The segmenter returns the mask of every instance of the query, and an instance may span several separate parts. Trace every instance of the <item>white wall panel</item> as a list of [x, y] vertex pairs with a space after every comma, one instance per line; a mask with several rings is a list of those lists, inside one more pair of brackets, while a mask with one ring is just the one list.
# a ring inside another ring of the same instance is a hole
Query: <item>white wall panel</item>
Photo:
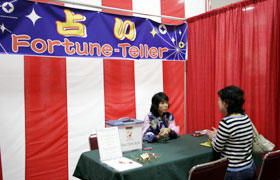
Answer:
[[4, 180], [20, 180], [25, 179], [25, 115], [24, 92], [24, 57], [19, 55], [5, 55], [1, 54], [0, 64], [0, 112], [1, 116], [0, 123], [0, 142], [1, 154], [3, 177]]
[[162, 62], [163, 61], [147, 61], [143, 61], [139, 60], [141, 61], [135, 61], [135, 85], [136, 107], [136, 118], [142, 120], [143, 120], [145, 116], [150, 110], [151, 103], [151, 99], [154, 94], [158, 92], [163, 91]]
[[[161, 1], [159, 0], [132, 0], [133, 10], [133, 11], [138, 12], [149, 14], [157, 15], [161, 15]], [[150, 19], [155, 21], [161, 23], [161, 18], [159, 17], [146, 16], [137, 14], [135, 14], [135, 16], [140, 17], [142, 17]]]
[[69, 169], [69, 177], [71, 180], [76, 165], [81, 153], [90, 150], [88, 138], [91, 133], [96, 133], [96, 128], [105, 127], [104, 83], [103, 74], [103, 59], [81, 58], [76, 57], [72, 58], [68, 57], [67, 60], [67, 83], [68, 125], [68, 147]]
[[[89, 6], [101, 6], [101, 0], [90, 0], [92, 1], [86, 0], [78, 0], [80, 1], [74, 0], [64, 0], [70, 3], [65, 3], [64, 6], [73, 8], [84, 9], [95, 11], [101, 11], [101, 9], [99, 8], [94, 8]], [[81, 5], [74, 5], [76, 4], [75, 3], [79, 4], [83, 4]], [[73, 2], [74, 4], [72, 4]]]
[[201, 14], [205, 12], [206, 11], [205, 8], [205, 0], [185, 0], [185, 14], [186, 18], [187, 18]]

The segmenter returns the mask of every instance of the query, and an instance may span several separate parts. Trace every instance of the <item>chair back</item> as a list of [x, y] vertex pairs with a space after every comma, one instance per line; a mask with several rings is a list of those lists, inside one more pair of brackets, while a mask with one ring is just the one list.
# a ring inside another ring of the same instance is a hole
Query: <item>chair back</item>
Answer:
[[92, 134], [89, 136], [89, 140], [90, 150], [94, 150], [98, 149], [98, 145], [97, 138], [96, 134]]
[[259, 174], [257, 179], [260, 180], [280, 180], [280, 169], [279, 171], [280, 163], [280, 150], [276, 150], [278, 151], [274, 151], [266, 153], [263, 159], [262, 166], [261, 166]]
[[210, 179], [214, 178], [216, 180], [224, 180], [225, 175], [227, 170], [228, 163], [228, 159], [225, 157], [214, 161], [196, 165], [189, 171], [189, 175], [188, 180], [197, 180], [206, 179]]

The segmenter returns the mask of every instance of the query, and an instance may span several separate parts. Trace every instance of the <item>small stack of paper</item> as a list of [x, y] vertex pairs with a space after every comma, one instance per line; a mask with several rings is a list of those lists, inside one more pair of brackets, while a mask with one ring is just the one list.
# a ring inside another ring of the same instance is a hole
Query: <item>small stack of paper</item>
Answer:
[[108, 128], [97, 129], [97, 138], [99, 150], [100, 160], [104, 163], [118, 171], [123, 171], [136, 168], [143, 166], [142, 165], [138, 163], [123, 156], [121, 149], [121, 146], [119, 136], [118, 128], [116, 127], [106, 127]]
[[122, 158], [113, 159], [105, 161], [102, 162], [104, 163], [118, 171], [123, 171], [136, 168], [143, 166], [140, 163], [136, 162], [125, 157], [120, 157]]

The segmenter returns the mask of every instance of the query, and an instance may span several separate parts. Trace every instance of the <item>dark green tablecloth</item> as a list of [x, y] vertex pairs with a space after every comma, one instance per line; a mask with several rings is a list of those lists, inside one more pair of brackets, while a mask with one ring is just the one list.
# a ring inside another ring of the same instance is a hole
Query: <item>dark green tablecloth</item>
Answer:
[[[118, 180], [122, 179], [129, 180], [129, 179], [134, 180], [164, 180], [187, 179], [189, 170], [195, 165], [201, 163], [207, 162], [215, 159], [215, 154], [212, 149], [212, 148], [199, 145], [202, 142], [206, 142], [207, 140], [206, 136], [198, 137], [194, 137], [190, 135], [183, 135], [176, 139], [170, 140], [166, 143], [144, 143], [143, 147], [152, 147], [152, 151], [151, 149], [150, 152], [155, 152], [160, 156], [159, 160], [154, 160], [149, 163], [141, 163], [143, 166], [139, 168], [121, 172], [118, 172], [111, 168], [100, 162], [99, 158], [99, 154], [98, 150], [85, 152], [81, 155], [73, 175], [81, 179], [90, 180], [97, 180], [101, 179], [106, 180]], [[139, 157], [145, 151], [136, 151], [132, 152], [124, 153], [123, 156], [132, 159], [132, 156]]]

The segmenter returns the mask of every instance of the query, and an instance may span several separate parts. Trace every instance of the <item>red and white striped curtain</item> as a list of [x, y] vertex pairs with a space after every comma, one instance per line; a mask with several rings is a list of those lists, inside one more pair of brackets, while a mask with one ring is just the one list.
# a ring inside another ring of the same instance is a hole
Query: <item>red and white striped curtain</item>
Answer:
[[[16, 55], [6, 55], [0, 54], [0, 65], [0, 156], [0, 180], [45, 179], [57, 180], [66, 179], [75, 179], [72, 175], [80, 154], [85, 151], [89, 150], [88, 138], [90, 134], [95, 132], [96, 128], [104, 127], [106, 121], [123, 117], [142, 119], [149, 111], [152, 95], [157, 92], [163, 91], [169, 96], [171, 106], [169, 110], [175, 115], [176, 122], [181, 128], [180, 134], [185, 134], [185, 119], [184, 114], [185, 102], [185, 62], [155, 60], [151, 61], [137, 60], [116, 60], [70, 57], [63, 58]], [[193, 11], [194, 6], [185, 7], [184, 0], [158, 0], [154, 1], [144, 0], [101, 0], [93, 4], [132, 10], [136, 12], [141, 12], [179, 17], [184, 17], [188, 10]], [[155, 18], [158, 22], [177, 24], [181, 22]], [[205, 1], [200, 0], [197, 5], [205, 8]]]

